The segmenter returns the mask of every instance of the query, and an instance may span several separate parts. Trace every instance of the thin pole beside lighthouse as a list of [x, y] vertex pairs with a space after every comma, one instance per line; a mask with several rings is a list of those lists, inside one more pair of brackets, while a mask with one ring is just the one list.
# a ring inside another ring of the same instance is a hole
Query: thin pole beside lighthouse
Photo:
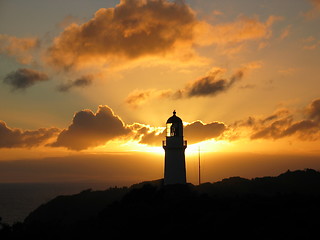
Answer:
[[199, 186], [201, 183], [201, 166], [200, 151], [200, 145], [198, 148], [198, 180]]

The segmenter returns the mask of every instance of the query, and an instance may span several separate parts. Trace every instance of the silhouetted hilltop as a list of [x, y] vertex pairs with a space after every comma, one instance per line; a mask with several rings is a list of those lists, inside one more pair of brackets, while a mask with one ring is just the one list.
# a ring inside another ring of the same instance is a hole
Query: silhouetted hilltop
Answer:
[[128, 192], [128, 188], [111, 188], [105, 191], [93, 191], [90, 189], [82, 191], [78, 194], [66, 196], [59, 196], [55, 198], [47, 203], [40, 206], [35, 211], [31, 212], [24, 222], [27, 225], [43, 224], [60, 225], [65, 225], [72, 224], [78, 221], [85, 220], [89, 218], [95, 217], [100, 211], [113, 202], [120, 199]]
[[320, 208], [320, 172], [311, 169], [292, 171], [288, 171], [276, 177], [255, 178], [250, 180], [238, 177], [233, 177], [214, 183], [206, 183], [196, 186], [191, 184], [163, 186], [163, 181], [159, 180], [137, 184], [127, 188], [111, 188], [104, 191], [93, 191], [87, 190], [71, 196], [60, 196], [41, 206], [30, 214], [23, 223], [4, 229], [7, 231], [0, 231], [0, 237], [4, 235], [17, 238], [29, 237], [35, 239], [66, 239], [87, 238], [94, 239], [100, 236], [111, 239], [129, 237], [167, 238], [168, 236], [187, 237], [209, 237], [215, 239], [232, 239], [236, 238], [253, 239], [313, 239], [318, 236]]
[[238, 177], [234, 177], [228, 178], [218, 182], [212, 183], [205, 183], [200, 185], [196, 187], [198, 191], [212, 195], [226, 196], [243, 195], [252, 195], [271, 196], [277, 194], [320, 194], [320, 172], [316, 171], [312, 169], [304, 169], [306, 170], [288, 171], [276, 177], [268, 177], [256, 178], [249, 180], [244, 178]]

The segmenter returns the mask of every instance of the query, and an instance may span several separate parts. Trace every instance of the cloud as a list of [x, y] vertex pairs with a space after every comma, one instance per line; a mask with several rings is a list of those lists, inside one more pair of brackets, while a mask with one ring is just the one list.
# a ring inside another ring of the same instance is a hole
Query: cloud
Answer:
[[176, 90], [157, 90], [153, 89], [145, 90], [136, 90], [129, 94], [125, 101], [128, 104], [133, 107], [136, 107], [152, 99], [158, 98], [162, 99], [163, 98], [177, 99], [197, 97], [212, 97], [224, 92], [228, 91], [234, 84], [242, 79], [246, 70], [246, 68], [236, 71], [228, 80], [220, 76], [225, 70], [220, 68], [216, 68], [205, 76], [187, 84], [184, 88]]
[[224, 15], [224, 13], [218, 10], [213, 10], [212, 13], [213, 15], [218, 16]]
[[251, 135], [251, 139], [268, 138], [276, 139], [281, 138], [285, 136], [287, 136], [290, 134], [284, 134], [284, 133], [292, 124], [292, 117], [289, 117], [291, 116], [280, 119], [278, 119], [274, 121], [272, 121], [272, 123], [266, 126], [263, 125], [259, 127], [258, 126], [254, 126], [257, 130]]
[[60, 68], [67, 69], [88, 64], [93, 61], [106, 61], [121, 58], [130, 60], [149, 55], [161, 55], [172, 52], [178, 45], [183, 44], [191, 45], [193, 37], [193, 29], [197, 21], [193, 10], [187, 5], [182, 2], [171, 2], [163, 0], [123, 0], [114, 8], [102, 8], [98, 10], [90, 21], [80, 25], [75, 23], [68, 26], [54, 41], [52, 45], [47, 52], [47, 61], [52, 66]]
[[[164, 127], [153, 127], [140, 123], [135, 123], [131, 125], [125, 124], [119, 116], [115, 115], [111, 108], [104, 105], [100, 105], [95, 113], [90, 110], [83, 110], [76, 113], [73, 118], [72, 122], [69, 127], [63, 130], [56, 128], [42, 128], [32, 131], [28, 130], [14, 129], [7, 127], [5, 122], [0, 121], [0, 148], [28, 148], [40, 146], [53, 147], [64, 147], [68, 149], [78, 151], [90, 148], [101, 146], [112, 140], [131, 141], [136, 141], [141, 144], [145, 144], [155, 146], [159, 146], [166, 137]], [[199, 142], [214, 138], [219, 138], [227, 128], [225, 124], [218, 122], [204, 123], [199, 120], [184, 126], [184, 135], [190, 144]]]
[[[112, 140], [131, 141], [136, 141], [141, 144], [145, 144], [153, 146], [160, 146], [166, 138], [164, 127], [153, 127], [139, 123], [135, 123], [131, 125], [126, 125], [119, 116], [115, 115], [110, 107], [100, 105], [96, 113], [94, 113], [90, 110], [83, 110], [76, 113], [73, 118], [71, 125], [67, 128], [63, 130], [56, 128], [42, 128], [32, 131], [28, 130], [14, 129], [7, 127], [5, 122], [0, 121], [0, 148], [28, 148], [40, 146], [53, 147], [64, 147], [71, 150], [81, 151], [90, 148], [101, 146]], [[218, 122], [204, 123], [199, 120], [184, 126], [184, 135], [187, 140], [191, 144], [215, 138], [217, 139], [222, 136], [227, 127], [224, 123]]]
[[301, 69], [297, 68], [294, 68], [290, 67], [290, 68], [283, 69], [279, 69], [278, 72], [279, 73], [284, 76], [290, 76], [294, 74]]
[[117, 139], [130, 133], [130, 129], [126, 127], [120, 117], [114, 115], [112, 109], [107, 106], [100, 105], [96, 113], [94, 113], [90, 110], [83, 110], [76, 113], [73, 118], [72, 124], [68, 128], [63, 130], [59, 135], [55, 143], [51, 144], [51, 146], [56, 147], [65, 147], [69, 149], [76, 150], [81, 150], [86, 149], [90, 147], [95, 147], [106, 143], [111, 140]]
[[213, 122], [206, 124], [198, 120], [192, 123], [185, 126], [184, 130], [184, 134], [189, 143], [191, 144], [207, 140], [214, 138], [219, 138], [227, 128], [227, 127], [224, 123], [218, 122]]
[[0, 121], [0, 148], [15, 148], [28, 147], [26, 148], [36, 147], [42, 145], [44, 145], [57, 136], [57, 135], [60, 131], [60, 129], [56, 128], [41, 128], [37, 130], [25, 130], [25, 131], [18, 129], [9, 128], [4, 121]]
[[[204, 46], [216, 44], [240, 43], [246, 41], [270, 38], [272, 34], [272, 24], [282, 18], [270, 15], [265, 22], [260, 21], [258, 17], [251, 17], [241, 16], [231, 23], [212, 25], [202, 20], [197, 19], [196, 13], [183, 1], [151, 0], [122, 0], [113, 8], [102, 8], [97, 11], [92, 19], [82, 24], [73, 23], [68, 25], [54, 40], [46, 52], [45, 57], [47, 63], [54, 68], [67, 70], [99, 65], [108, 66], [115, 64], [122, 65], [126, 62], [148, 57], [156, 57], [177, 62], [193, 61], [199, 57], [196, 52], [195, 46]], [[218, 10], [213, 14], [222, 14]]]
[[136, 107], [143, 104], [144, 103], [152, 96], [159, 95], [157, 90], [151, 89], [142, 91], [136, 90], [129, 94], [127, 98], [126, 99], [126, 103], [132, 106], [132, 107]]
[[165, 140], [166, 136], [165, 130], [163, 130], [159, 132], [159, 130], [154, 130], [151, 128], [147, 126], [143, 126], [142, 124], [142, 127], [136, 131], [135, 139], [137, 139], [139, 143], [154, 146], [161, 146], [163, 140]]
[[165, 90], [147, 89], [149, 90], [135, 90], [128, 95], [125, 101], [130, 106], [135, 108], [147, 102], [152, 99], [159, 98], [169, 98], [174, 96], [175, 94], [176, 93], [172, 90], [171, 89]]
[[[15, 58], [19, 63], [30, 64], [35, 62], [42, 67], [51, 67], [59, 73], [62, 70], [72, 70], [76, 71], [85, 69], [92, 72], [103, 69], [133, 67], [144, 63], [156, 65], [170, 63], [170, 66], [190, 66], [190, 64], [209, 64], [210, 58], [200, 55], [199, 47], [211, 45], [223, 45], [223, 52], [230, 54], [238, 53], [244, 49], [244, 42], [254, 40], [268, 39], [272, 34], [272, 24], [282, 18], [270, 15], [266, 20], [260, 20], [258, 16], [251, 17], [240, 16], [230, 22], [214, 25], [198, 18], [196, 13], [185, 1], [153, 0], [121, 0], [119, 4], [112, 8], [102, 8], [95, 12], [93, 17], [87, 21], [70, 16], [65, 17], [59, 25], [63, 30], [48, 44], [40, 44], [39, 38], [33, 37], [20, 38], [3, 34], [0, 34], [0, 53]], [[66, 91], [78, 85], [71, 82], [59, 86], [60, 91]], [[212, 14], [216, 16], [224, 14], [218, 10], [213, 10]], [[35, 52], [36, 48], [40, 51]]]
[[[184, 126], [184, 136], [190, 145], [191, 144], [215, 138], [219, 138], [227, 128], [225, 124], [220, 122], [213, 122], [206, 124], [198, 120], [192, 123], [188, 124]], [[136, 139], [139, 139], [139, 143], [157, 146], [161, 145], [162, 141], [166, 139], [166, 135], [165, 130], [160, 131], [158, 130], [152, 130], [146, 126], [141, 126], [141, 128], [137, 129], [136, 134]]]
[[272, 33], [271, 26], [277, 21], [282, 20], [282, 17], [274, 16], [269, 16], [265, 22], [261, 22], [258, 17], [254, 17], [240, 16], [234, 22], [215, 25], [211, 25], [205, 22], [201, 22], [195, 30], [195, 35], [196, 37], [195, 42], [201, 45], [222, 44], [236, 43], [240, 43], [246, 41], [262, 39], [267, 39], [271, 37]]
[[314, 50], [319, 48], [320, 46], [320, 41], [318, 40], [313, 36], [309, 36], [309, 37], [302, 39], [303, 47], [304, 50]]
[[34, 59], [33, 55], [30, 52], [40, 46], [40, 42], [38, 38], [18, 38], [14, 36], [4, 35], [6, 34], [0, 34], [0, 54], [4, 54], [11, 57], [14, 57], [19, 63], [24, 64], [30, 64]]
[[58, 91], [65, 92], [66, 92], [75, 87], [86, 87], [92, 84], [93, 77], [90, 75], [85, 75], [87, 76], [83, 76], [73, 81], [67, 82], [69, 83], [62, 84], [58, 86]]
[[246, 124], [242, 122], [242, 126], [246, 126], [252, 128], [251, 139], [278, 139], [291, 136], [295, 136], [302, 140], [316, 140], [320, 139], [320, 99], [315, 99], [311, 104], [306, 107], [305, 112], [306, 113], [305, 118], [301, 120], [295, 121], [291, 113], [287, 110], [283, 110], [279, 111], [272, 115], [264, 119], [257, 119], [251, 118]]
[[320, 99], [315, 99], [306, 109], [307, 114], [308, 118], [320, 123]]
[[[125, 124], [119, 116], [115, 115], [110, 107], [100, 105], [96, 113], [89, 110], [83, 110], [76, 113], [70, 126], [62, 131], [57, 128], [43, 128], [32, 131], [28, 130], [12, 129], [6, 126], [4, 122], [0, 120], [0, 148], [34, 147], [38, 146], [59, 147], [64, 147], [69, 149], [78, 151], [103, 145], [112, 140], [132, 141], [153, 146], [159, 146], [166, 137], [166, 130], [162, 127], [153, 127], [140, 123], [135, 123], [131, 125]], [[295, 120], [292, 112], [287, 109], [280, 109], [268, 116], [261, 118], [250, 117], [246, 120], [238, 121], [229, 126], [221, 122], [214, 122], [204, 123], [200, 120], [184, 125], [184, 136], [188, 143], [192, 144], [212, 139], [221, 140], [227, 140], [231, 141], [243, 137], [243, 133], [248, 135], [251, 140], [262, 139], [271, 139], [275, 140], [287, 137], [295, 137], [304, 141], [314, 141], [320, 139], [320, 99], [314, 99], [304, 110], [304, 119], [299, 120]]]
[[290, 136], [294, 134], [297, 134], [300, 139], [305, 140], [318, 140], [320, 136], [320, 127], [319, 123], [316, 122], [311, 120], [303, 120], [295, 122], [294, 123], [282, 132], [282, 137]]
[[316, 18], [320, 16], [320, 0], [308, 0], [312, 5], [312, 9], [307, 12], [303, 13], [303, 15], [307, 20], [311, 20]]
[[3, 81], [5, 83], [11, 86], [12, 90], [23, 90], [30, 87], [39, 82], [47, 81], [49, 77], [45, 73], [31, 69], [25, 68], [21, 68], [8, 74], [6, 76]]
[[284, 29], [283, 30], [279, 38], [281, 40], [283, 40], [288, 37], [291, 32], [292, 26], [293, 25], [289, 25]]
[[221, 72], [221, 70], [216, 70], [218, 71], [212, 72], [209, 75], [199, 79], [191, 83], [181, 90], [182, 96], [183, 97], [191, 97], [210, 96], [214, 96], [222, 92], [226, 91], [238, 81], [242, 79], [243, 75], [243, 71], [238, 71], [231, 76], [229, 80], [228, 80], [221, 78], [217, 79], [217, 77]]

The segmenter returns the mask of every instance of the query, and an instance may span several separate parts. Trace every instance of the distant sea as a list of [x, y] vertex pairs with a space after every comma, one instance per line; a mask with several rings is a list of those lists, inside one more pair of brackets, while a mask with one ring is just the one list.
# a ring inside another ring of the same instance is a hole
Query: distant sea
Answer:
[[22, 222], [29, 214], [31, 212], [41, 205], [45, 203], [59, 195], [69, 195], [78, 193], [82, 191], [90, 188], [93, 190], [104, 190], [109, 188], [108, 184], [100, 183], [0, 183], [0, 216], [3, 222], [10, 224], [10, 225], [16, 222]]

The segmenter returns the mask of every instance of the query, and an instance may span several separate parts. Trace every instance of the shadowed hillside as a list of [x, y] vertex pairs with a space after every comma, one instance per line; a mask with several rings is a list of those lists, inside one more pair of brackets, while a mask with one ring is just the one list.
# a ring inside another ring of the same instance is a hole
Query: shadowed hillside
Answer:
[[103, 191], [94, 191], [86, 190], [78, 194], [70, 196], [60, 196], [39, 207], [26, 218], [24, 222], [10, 226], [3, 224], [0, 233], [0, 237], [23, 238], [28, 237], [38, 239], [71, 239], [87, 237], [97, 239], [102, 234], [103, 238], [128, 237], [136, 237], [163, 238], [169, 236], [188, 237], [199, 237], [204, 236], [216, 239], [232, 238], [255, 239], [312, 239], [317, 236], [320, 225], [320, 172], [310, 169], [292, 172], [288, 171], [276, 177], [255, 178], [250, 180], [237, 177], [228, 178], [216, 183], [206, 183], [196, 186], [189, 184], [163, 186], [162, 180], [137, 184], [127, 188], [113, 188]]

